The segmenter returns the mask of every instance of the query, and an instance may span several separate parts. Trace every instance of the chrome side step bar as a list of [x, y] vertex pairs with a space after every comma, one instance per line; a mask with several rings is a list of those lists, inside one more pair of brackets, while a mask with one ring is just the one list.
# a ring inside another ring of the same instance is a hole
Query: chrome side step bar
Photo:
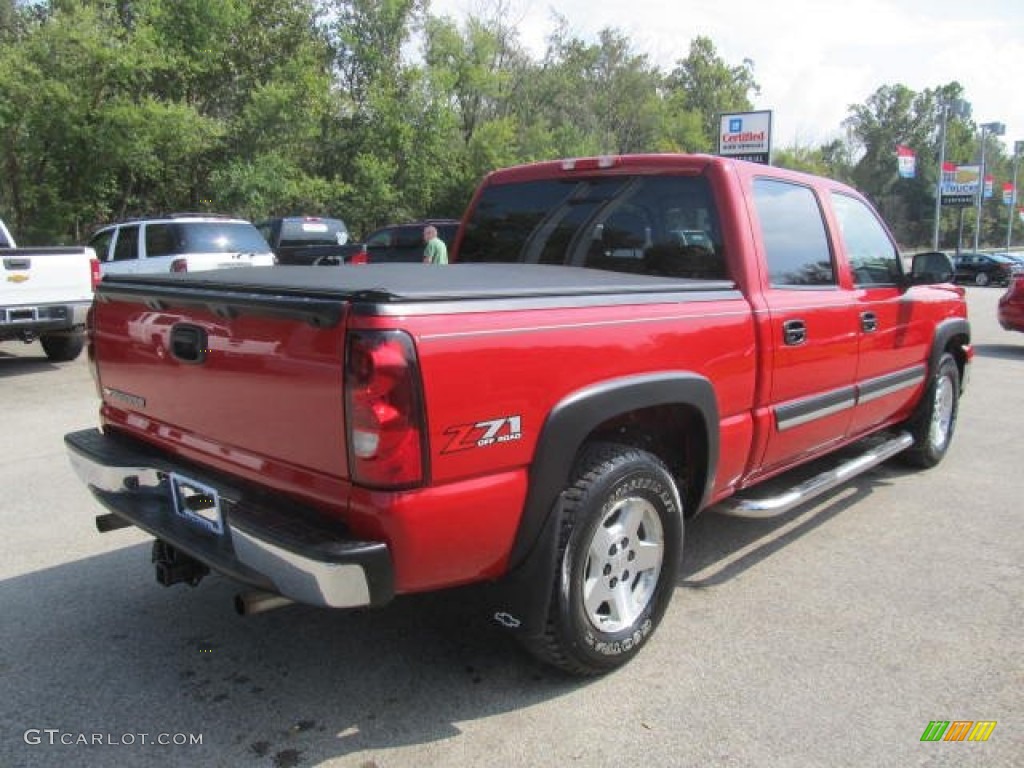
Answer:
[[764, 498], [751, 498], [738, 495], [725, 500], [713, 508], [718, 513], [742, 518], [764, 519], [779, 516], [808, 501], [842, 484], [894, 456], [912, 445], [913, 439], [909, 433], [903, 432], [834, 468], [813, 477], [776, 496]]

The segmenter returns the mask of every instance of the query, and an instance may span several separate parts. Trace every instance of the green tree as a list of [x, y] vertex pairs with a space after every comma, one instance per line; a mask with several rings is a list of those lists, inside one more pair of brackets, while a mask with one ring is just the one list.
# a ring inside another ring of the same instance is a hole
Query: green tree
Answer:
[[835, 139], [827, 143], [815, 147], [796, 145], [776, 150], [773, 157], [773, 163], [777, 166], [828, 177], [840, 181], [851, 182], [852, 165], [848, 143], [840, 139]]
[[852, 182], [871, 198], [889, 224], [900, 243], [908, 247], [926, 243], [930, 238], [934, 192], [934, 175], [929, 179], [928, 172], [918, 173], [911, 179], [899, 178], [896, 152], [898, 145], [908, 146], [916, 152], [918, 169], [931, 165], [934, 128], [935, 98], [932, 92], [917, 93], [903, 85], [883, 85], [873, 93], [864, 104], [850, 105], [850, 115], [844, 122], [855, 150], [861, 153], [852, 171]]
[[562, 18], [549, 38], [546, 54], [540, 65], [528, 78], [529, 85], [517, 105], [517, 116], [523, 126], [536, 119], [546, 128], [546, 144], [560, 156], [645, 151], [653, 150], [661, 136], [665, 118], [659, 91], [663, 77], [646, 55], [634, 53], [628, 39], [618, 29], [604, 29], [599, 34], [597, 43], [588, 43], [572, 34]]
[[[699, 118], [702, 130], [701, 145], [688, 147], [688, 151], [712, 151], [716, 149], [720, 115], [724, 113], [748, 111], [753, 109], [750, 96], [760, 94], [760, 88], [754, 78], [752, 60], [746, 59], [738, 66], [730, 65], [719, 56], [711, 39], [703, 36], [697, 36], [691, 43], [687, 57], [678, 61], [676, 67], [668, 77], [669, 99], [672, 109], [681, 113], [695, 113]], [[688, 141], [694, 141], [694, 137], [688, 137]]]
[[352, 101], [356, 109], [365, 106], [373, 91], [388, 87], [397, 87], [400, 74], [403, 70], [402, 49], [410, 40], [414, 27], [424, 12], [424, 0], [325, 0], [324, 7], [327, 17], [335, 19], [328, 29], [333, 50], [334, 71], [339, 87]]

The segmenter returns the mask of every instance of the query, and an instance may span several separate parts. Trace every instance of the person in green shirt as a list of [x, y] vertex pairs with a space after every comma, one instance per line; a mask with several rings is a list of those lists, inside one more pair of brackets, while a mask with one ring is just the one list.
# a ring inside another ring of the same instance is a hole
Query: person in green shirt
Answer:
[[438, 233], [436, 227], [429, 225], [423, 229], [423, 238], [425, 242], [424, 257], [423, 262], [429, 264], [433, 264], [448, 265], [448, 260], [447, 249], [445, 243], [438, 237]]

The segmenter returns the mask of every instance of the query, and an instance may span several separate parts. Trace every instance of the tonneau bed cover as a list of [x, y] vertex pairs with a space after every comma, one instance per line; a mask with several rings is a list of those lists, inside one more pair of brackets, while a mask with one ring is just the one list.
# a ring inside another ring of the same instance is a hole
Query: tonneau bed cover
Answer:
[[328, 267], [283, 266], [139, 276], [110, 276], [104, 279], [101, 292], [133, 293], [147, 285], [170, 294], [209, 291], [356, 301], [401, 302], [449, 301], [455, 299], [492, 299], [579, 295], [635, 294], [700, 291], [726, 291], [736, 288], [732, 281], [668, 278], [562, 266], [511, 264], [458, 264], [442, 266], [403, 263]]

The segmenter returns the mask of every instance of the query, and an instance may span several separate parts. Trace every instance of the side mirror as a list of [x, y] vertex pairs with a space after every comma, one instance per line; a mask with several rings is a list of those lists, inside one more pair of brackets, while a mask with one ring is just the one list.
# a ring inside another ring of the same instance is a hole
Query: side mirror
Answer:
[[915, 285], [924, 285], [953, 282], [955, 271], [952, 259], [946, 253], [936, 251], [917, 254], [913, 256], [910, 277], [910, 284]]

